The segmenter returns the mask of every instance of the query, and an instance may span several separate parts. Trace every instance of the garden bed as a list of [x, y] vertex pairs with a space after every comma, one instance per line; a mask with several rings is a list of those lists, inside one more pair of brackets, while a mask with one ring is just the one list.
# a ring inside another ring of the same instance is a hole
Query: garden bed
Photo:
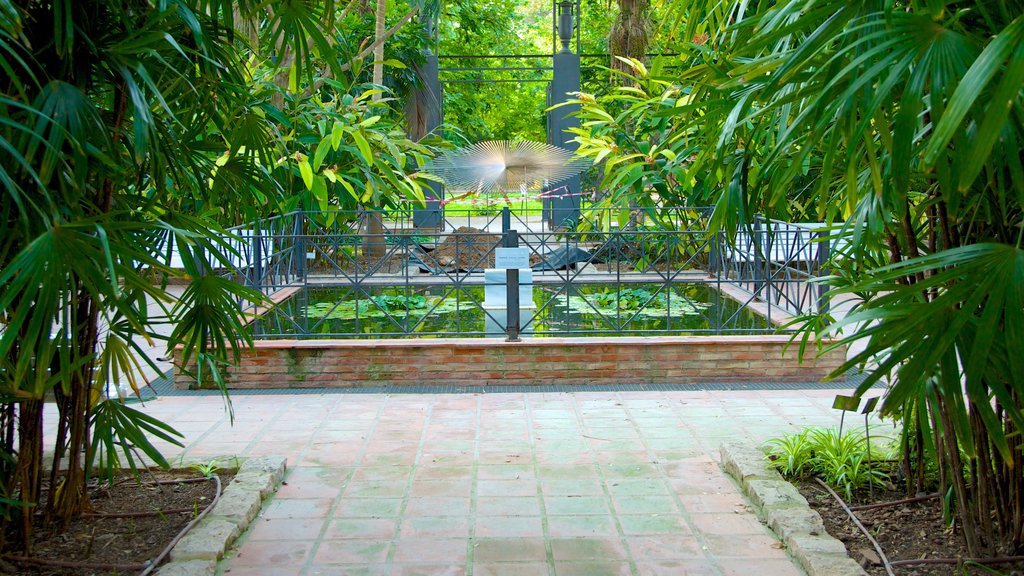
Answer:
[[[93, 488], [90, 495], [93, 512], [73, 519], [65, 530], [43, 524], [40, 517], [36, 516], [34, 542], [29, 558], [22, 558], [23, 550], [11, 541], [0, 557], [0, 573], [20, 575], [82, 575], [140, 573], [143, 565], [158, 558], [190, 522], [213, 502], [217, 491], [217, 483], [193, 469], [146, 473], [137, 480], [130, 474], [119, 474], [112, 486], [101, 484]], [[222, 490], [234, 474], [218, 471]]]

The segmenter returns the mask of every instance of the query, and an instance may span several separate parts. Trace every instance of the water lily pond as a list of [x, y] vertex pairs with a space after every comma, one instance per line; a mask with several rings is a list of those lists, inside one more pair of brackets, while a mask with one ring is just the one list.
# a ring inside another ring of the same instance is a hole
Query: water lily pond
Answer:
[[[474, 337], [503, 335], [506, 323], [505, 309], [484, 306], [484, 286], [435, 286], [307, 288], [255, 322], [253, 326], [256, 337], [345, 338], [409, 337]], [[702, 284], [675, 284], [668, 288], [665, 284], [596, 285], [533, 285], [532, 308], [524, 301], [520, 321], [525, 335], [547, 336], [675, 335], [767, 333], [774, 331], [767, 320], [710, 287]]]

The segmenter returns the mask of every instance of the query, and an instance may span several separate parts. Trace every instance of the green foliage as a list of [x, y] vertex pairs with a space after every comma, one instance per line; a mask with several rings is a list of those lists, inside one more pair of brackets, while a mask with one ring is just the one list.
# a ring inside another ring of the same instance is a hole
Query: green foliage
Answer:
[[[800, 478], [815, 474], [831, 486], [844, 492], [847, 500], [852, 500], [855, 492], [872, 484], [883, 486], [888, 483], [888, 475], [875, 464], [868, 461], [868, 445], [865, 437], [851, 431], [840, 436], [836, 429], [805, 429], [800, 432], [771, 439], [765, 443], [765, 450], [777, 468], [787, 477]], [[872, 445], [872, 457], [876, 460], [887, 458], [889, 450]]]
[[205, 463], [196, 463], [190, 467], [205, 478], [210, 479], [221, 469], [217, 464], [217, 460], [214, 459]]

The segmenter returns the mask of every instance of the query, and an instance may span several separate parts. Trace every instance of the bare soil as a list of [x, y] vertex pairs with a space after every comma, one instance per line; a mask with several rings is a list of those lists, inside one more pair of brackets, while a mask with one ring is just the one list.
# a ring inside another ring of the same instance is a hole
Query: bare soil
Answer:
[[[907, 503], [866, 510], [854, 510], [859, 520], [878, 542], [889, 561], [950, 558], [959, 559], [968, 557], [961, 533], [947, 526], [943, 518], [942, 501], [938, 497], [919, 502]], [[859, 562], [870, 576], [887, 576], [885, 571], [873, 546], [833, 497], [813, 481], [796, 484], [811, 506], [822, 516], [827, 531], [845, 544], [850, 557]], [[1018, 576], [1024, 575], [1024, 563], [991, 565], [986, 567], [950, 564], [919, 564], [893, 566], [896, 576], [936, 576], [995, 575]], [[902, 491], [875, 489], [872, 497], [867, 491], [855, 495], [855, 501], [846, 503], [852, 508], [869, 504], [900, 501], [907, 497]]]
[[[193, 470], [170, 470], [144, 474], [137, 479], [129, 474], [120, 475], [112, 485], [102, 484], [91, 488], [93, 512], [72, 520], [67, 528], [43, 524], [41, 516], [36, 518], [34, 540], [30, 556], [26, 559], [20, 543], [10, 541], [0, 557], [0, 574], [63, 576], [76, 576], [116, 574], [139, 574], [139, 565], [155, 560], [194, 518], [210, 505], [216, 494], [216, 483]], [[233, 475], [217, 471], [223, 488]]]

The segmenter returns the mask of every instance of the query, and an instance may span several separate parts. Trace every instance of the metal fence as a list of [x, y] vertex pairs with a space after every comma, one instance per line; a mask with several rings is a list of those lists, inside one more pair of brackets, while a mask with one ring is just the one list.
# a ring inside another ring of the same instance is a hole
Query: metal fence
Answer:
[[[431, 337], [594, 335], [735, 334], [772, 332], [790, 316], [826, 308], [822, 293], [807, 281], [821, 273], [828, 256], [828, 245], [812, 227], [762, 219], [731, 237], [707, 232], [707, 209], [686, 209], [628, 214], [592, 212], [573, 229], [546, 229], [539, 216], [515, 215], [506, 209], [499, 213], [447, 213], [437, 229], [414, 228], [411, 211], [293, 213], [230, 229], [237, 247], [237, 265], [227, 273], [279, 302], [251, 324], [256, 337], [339, 338], [424, 336]], [[520, 248], [512, 254], [529, 259], [525, 267], [505, 270], [495, 267], [495, 259], [504, 248]]]

